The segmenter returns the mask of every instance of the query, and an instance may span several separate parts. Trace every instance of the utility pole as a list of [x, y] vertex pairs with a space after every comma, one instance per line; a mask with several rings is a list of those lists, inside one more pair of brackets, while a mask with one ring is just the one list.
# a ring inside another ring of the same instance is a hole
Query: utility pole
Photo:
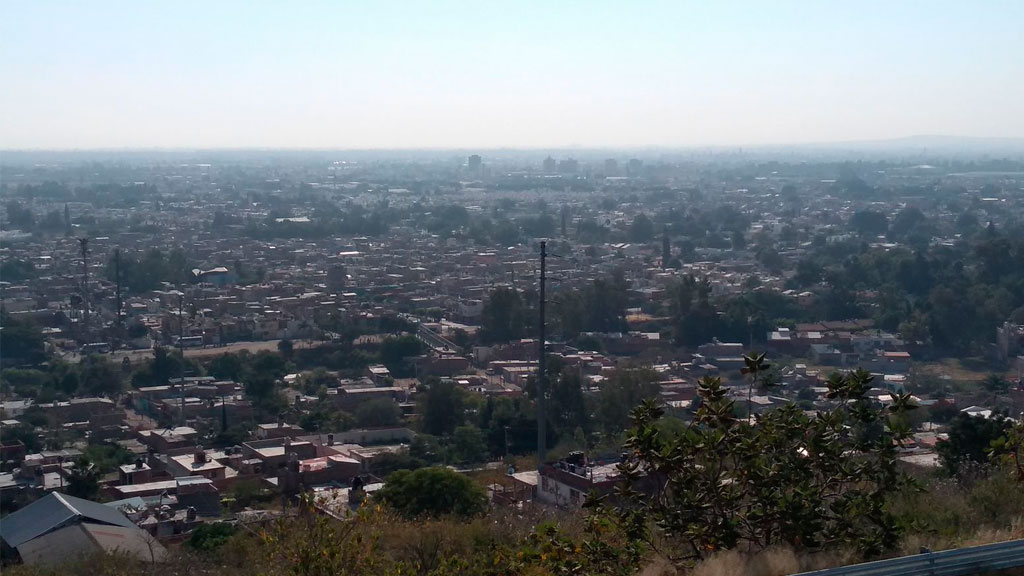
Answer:
[[185, 422], [185, 417], [184, 413], [185, 407], [184, 382], [185, 369], [183, 335], [183, 295], [179, 296], [178, 310], [179, 332], [179, 340], [178, 344], [179, 352], [179, 389], [180, 405], [179, 426], [184, 426]]
[[222, 432], [226, 432], [228, 426], [227, 423], [226, 398], [226, 395], [222, 393], [221, 396], [222, 403], [221, 420], [221, 426]]
[[121, 286], [121, 273], [120, 269], [121, 265], [121, 257], [120, 248], [114, 250], [115, 262], [116, 298], [116, 327], [118, 339], [122, 336], [123, 326], [122, 307], [123, 309]]
[[671, 252], [667, 225], [663, 226], [662, 249], [662, 269], [664, 270], [668, 269], [671, 256]]
[[82, 283], [83, 316], [82, 319], [83, 327], [82, 332], [84, 341], [88, 344], [89, 338], [88, 330], [89, 326], [89, 308], [88, 267], [89, 241], [88, 237], [78, 238], [80, 254], [82, 259], [83, 276]]
[[546, 336], [545, 332], [546, 266], [546, 241], [540, 241], [540, 248], [539, 313], [538, 372], [536, 389], [537, 397], [537, 422], [538, 438], [537, 445], [538, 471], [544, 465], [546, 458], [546, 412], [545, 408], [546, 402]]

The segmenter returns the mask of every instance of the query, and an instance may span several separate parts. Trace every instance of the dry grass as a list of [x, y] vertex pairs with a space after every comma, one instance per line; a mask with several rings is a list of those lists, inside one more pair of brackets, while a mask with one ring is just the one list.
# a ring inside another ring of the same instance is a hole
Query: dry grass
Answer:
[[920, 374], [936, 377], [948, 376], [951, 381], [977, 384], [993, 373], [999, 373], [1008, 379], [1015, 380], [1017, 376], [1015, 371], [1002, 372], [994, 368], [967, 365], [959, 359], [949, 358], [940, 361], [915, 363], [914, 370]]
[[725, 551], [703, 561], [685, 574], [689, 576], [784, 576], [797, 573], [828, 568], [856, 562], [858, 558], [852, 553], [833, 552], [812, 554], [799, 554], [787, 547], [774, 547], [756, 554], [752, 554], [736, 551]]

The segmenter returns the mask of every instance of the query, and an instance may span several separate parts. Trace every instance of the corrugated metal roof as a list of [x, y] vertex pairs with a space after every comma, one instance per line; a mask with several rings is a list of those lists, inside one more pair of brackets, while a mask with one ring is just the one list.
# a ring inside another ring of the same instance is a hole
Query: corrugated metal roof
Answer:
[[102, 504], [54, 492], [5, 517], [0, 524], [0, 536], [9, 546], [17, 547], [26, 542], [73, 522], [83, 520], [124, 527], [134, 527], [133, 523], [117, 510]]
[[77, 556], [99, 552], [126, 554], [143, 561], [161, 561], [166, 553], [166, 549], [147, 533], [136, 527], [126, 527], [105, 525], [84, 522], [79, 524], [65, 527], [29, 541], [18, 547], [19, 555], [24, 563], [30, 565], [50, 565], [59, 564]]

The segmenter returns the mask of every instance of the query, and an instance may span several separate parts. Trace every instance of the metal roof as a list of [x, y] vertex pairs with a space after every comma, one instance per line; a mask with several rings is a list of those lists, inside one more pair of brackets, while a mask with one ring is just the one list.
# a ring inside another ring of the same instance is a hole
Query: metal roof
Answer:
[[125, 554], [143, 561], [161, 561], [166, 553], [166, 549], [146, 532], [136, 527], [123, 527], [83, 522], [78, 524], [64, 527], [27, 542], [18, 548], [19, 555], [26, 565], [55, 565], [84, 554], [100, 552]]
[[64, 526], [77, 522], [86, 521], [124, 527], [134, 527], [134, 524], [116, 509], [98, 503], [54, 492], [3, 518], [0, 522], [0, 536], [10, 547], [17, 547], [31, 540]]
[[1001, 571], [1024, 566], [1024, 540], [1014, 540], [1000, 543], [936, 552], [927, 551], [919, 554], [811, 572], [802, 573], [797, 576], [964, 576]]

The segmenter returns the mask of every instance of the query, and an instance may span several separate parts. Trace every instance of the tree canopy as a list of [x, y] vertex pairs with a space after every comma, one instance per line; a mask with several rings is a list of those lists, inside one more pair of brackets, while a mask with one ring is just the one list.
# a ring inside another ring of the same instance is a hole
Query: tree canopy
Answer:
[[463, 517], [471, 517], [484, 513], [487, 508], [487, 498], [482, 488], [470, 479], [446, 468], [438, 467], [430, 467], [413, 470], [399, 470], [388, 476], [385, 486], [375, 493], [375, 498], [404, 516], [411, 518], [434, 517], [453, 515]]

